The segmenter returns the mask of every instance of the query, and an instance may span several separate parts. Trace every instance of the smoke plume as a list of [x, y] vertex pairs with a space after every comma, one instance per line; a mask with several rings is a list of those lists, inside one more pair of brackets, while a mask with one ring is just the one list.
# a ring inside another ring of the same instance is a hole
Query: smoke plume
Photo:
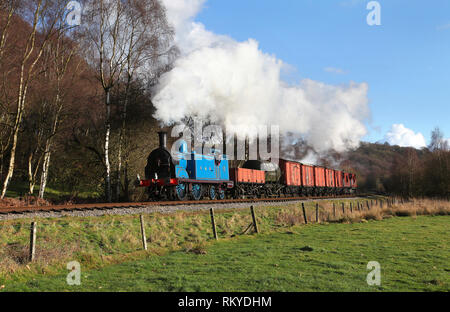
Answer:
[[364, 122], [369, 115], [368, 101], [367, 97], [368, 87], [366, 83], [350, 82], [346, 85], [331, 85], [306, 78], [296, 85], [290, 85], [282, 80], [282, 73], [289, 66], [274, 56], [260, 50], [257, 40], [250, 39], [241, 43], [227, 36], [218, 35], [206, 30], [204, 25], [193, 20], [202, 7], [205, 0], [162, 0], [166, 7], [169, 20], [176, 29], [176, 41], [181, 51], [181, 55], [172, 70], [161, 77], [160, 83], [155, 91], [153, 101], [156, 108], [155, 117], [167, 125], [179, 122], [186, 117], [195, 116], [231, 128], [235, 125], [278, 125], [282, 134], [290, 146], [297, 141], [309, 148], [302, 153], [310, 158], [312, 153], [323, 154], [330, 150], [341, 152], [358, 146], [361, 139], [367, 132]]

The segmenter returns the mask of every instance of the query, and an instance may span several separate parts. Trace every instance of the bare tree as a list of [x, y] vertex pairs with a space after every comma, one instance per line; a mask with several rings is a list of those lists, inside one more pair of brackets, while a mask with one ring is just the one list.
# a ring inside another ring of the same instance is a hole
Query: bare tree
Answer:
[[4, 198], [14, 172], [16, 154], [19, 132], [25, 111], [27, 100], [27, 94], [29, 86], [36, 73], [36, 67], [41, 57], [48, 42], [54, 34], [56, 28], [61, 26], [58, 22], [63, 11], [64, 6], [59, 6], [60, 10], [55, 10], [58, 5], [58, 0], [34, 0], [27, 2], [23, 9], [21, 16], [25, 21], [29, 22], [30, 26], [27, 36], [25, 45], [22, 49], [19, 64], [17, 91], [15, 102], [15, 116], [10, 127], [10, 139], [8, 140], [10, 145], [10, 154], [8, 167], [6, 177], [4, 178], [1, 198]]
[[123, 36], [123, 32], [127, 27], [128, 22], [126, 18], [124, 3], [120, 0], [92, 0], [87, 1], [80, 31], [83, 36], [84, 42], [86, 49], [88, 62], [97, 70], [97, 77], [104, 91], [104, 100], [106, 113], [105, 118], [104, 162], [105, 168], [105, 190], [106, 200], [110, 202], [112, 200], [111, 193], [111, 174], [110, 151], [111, 119], [111, 90], [118, 82], [124, 69], [126, 58], [127, 37]]
[[81, 70], [81, 59], [76, 57], [78, 50], [78, 45], [65, 36], [65, 32], [62, 31], [50, 45], [48, 60], [50, 62], [50, 69], [49, 80], [53, 82], [53, 97], [51, 101], [49, 116], [50, 126], [45, 137], [43, 152], [43, 160], [41, 174], [41, 178], [39, 190], [39, 197], [44, 198], [45, 189], [47, 185], [48, 173], [52, 151], [53, 141], [58, 131], [61, 121], [61, 115], [64, 108], [65, 100], [67, 93], [76, 77], [79, 77]]
[[[112, 201], [111, 174], [111, 130], [112, 126], [111, 109], [111, 90], [121, 84], [125, 86], [122, 109], [122, 123], [120, 134], [118, 152], [118, 181], [120, 181], [120, 173], [122, 169], [122, 154], [126, 125], [126, 114], [129, 101], [129, 93], [130, 87], [139, 73], [152, 72], [156, 63], [164, 56], [168, 57], [173, 50], [167, 42], [171, 41], [173, 33], [167, 23], [164, 9], [158, 0], [90, 0], [87, 4], [81, 27], [81, 32], [84, 36], [84, 43], [86, 47], [88, 61], [97, 71], [98, 79], [104, 91], [105, 115], [104, 157], [105, 173], [105, 193], [107, 201]], [[120, 184], [117, 191], [120, 192]]]
[[430, 151], [448, 150], [448, 144], [446, 140], [444, 138], [444, 133], [439, 129], [441, 128], [437, 127], [432, 131], [431, 136], [431, 142], [429, 146]]
[[5, 153], [9, 145], [10, 134], [8, 122], [9, 116], [9, 112], [7, 107], [9, 102], [7, 94], [9, 75], [11, 71], [5, 63], [4, 65], [4, 56], [6, 48], [9, 47], [10, 35], [11, 27], [15, 13], [20, 7], [20, 1], [14, 0], [0, 0], [0, 71], [2, 76], [1, 93], [2, 96], [0, 102], [1, 109], [0, 122], [1, 126], [0, 139], [0, 180], [3, 180], [2, 176], [4, 163]]
[[9, 32], [12, 20], [15, 13], [20, 6], [20, 1], [16, 0], [0, 0], [0, 25], [1, 30], [0, 41], [0, 62], [1, 62], [9, 36]]
[[[124, 31], [128, 40], [126, 50], [126, 62], [123, 80], [125, 87], [121, 111], [121, 123], [118, 144], [116, 198], [119, 199], [121, 191], [121, 175], [123, 162], [125, 161], [124, 174], [125, 178], [124, 185], [127, 190], [127, 162], [124, 158], [123, 151], [125, 143], [126, 133], [127, 109], [129, 102], [131, 85], [137, 80], [146, 81], [152, 80], [156, 76], [165, 68], [166, 64], [170, 64], [178, 53], [177, 49], [173, 44], [173, 29], [168, 25], [164, 7], [156, 0], [128, 0], [126, 3], [126, 15], [129, 23]], [[128, 192], [124, 195], [128, 198]]]

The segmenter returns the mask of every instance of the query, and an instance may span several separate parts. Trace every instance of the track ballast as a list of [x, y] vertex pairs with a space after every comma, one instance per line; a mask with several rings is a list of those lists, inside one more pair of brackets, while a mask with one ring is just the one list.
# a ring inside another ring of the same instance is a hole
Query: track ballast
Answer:
[[350, 199], [355, 197], [355, 195], [347, 195], [337, 196], [300, 197], [265, 198], [232, 199], [218, 200], [183, 201], [164, 201], [144, 202], [122, 203], [96, 203], [86, 204], [64, 205], [37, 206], [15, 207], [8, 207], [0, 208], [0, 215], [16, 214], [23, 214], [41, 212], [71, 212], [78, 211], [101, 210], [109, 210], [121, 208], [136, 208], [153, 207], [197, 205], [219, 204], [248, 203], [256, 203], [267, 202], [272, 203], [308, 200], [339, 199]]

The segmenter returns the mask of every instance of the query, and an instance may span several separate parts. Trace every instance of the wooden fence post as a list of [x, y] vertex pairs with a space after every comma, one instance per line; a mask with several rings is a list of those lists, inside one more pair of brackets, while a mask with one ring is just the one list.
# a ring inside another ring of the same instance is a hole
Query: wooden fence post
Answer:
[[353, 211], [352, 202], [350, 202], [350, 211], [352, 214]]
[[257, 222], [256, 216], [255, 213], [254, 208], [255, 207], [251, 206], [251, 211], [253, 222], [254, 228], [256, 233], [259, 233]]
[[143, 247], [143, 249], [147, 251], [147, 242], [145, 230], [145, 226], [144, 219], [143, 215], [140, 215], [140, 221], [141, 231], [141, 235]]
[[334, 201], [333, 204], [333, 217], [336, 218], [336, 209]]
[[370, 206], [369, 201], [366, 202], [367, 208], [369, 210], [370, 210]]
[[212, 207], [210, 210], [211, 221], [212, 223], [212, 228], [214, 239], [218, 240], [218, 235], [217, 235], [215, 219], [214, 213], [214, 209]]
[[316, 203], [316, 223], [319, 223], [319, 205], [320, 204]]
[[29, 261], [32, 262], [33, 262], [35, 258], [35, 254], [36, 236], [36, 227], [37, 223], [36, 222], [32, 222], [31, 224], [30, 233], [30, 248]]
[[304, 203], [302, 203], [302, 207], [303, 213], [305, 224], [308, 224], [307, 217], [305, 209]]
[[345, 204], [346, 203], [342, 202], [342, 211], [345, 216]]

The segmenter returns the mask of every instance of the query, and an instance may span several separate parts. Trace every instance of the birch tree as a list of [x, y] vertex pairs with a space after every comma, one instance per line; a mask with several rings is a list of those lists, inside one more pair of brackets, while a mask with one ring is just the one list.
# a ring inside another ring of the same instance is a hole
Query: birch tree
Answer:
[[4, 180], [2, 176], [5, 154], [9, 145], [10, 134], [8, 122], [9, 113], [8, 108], [8, 94], [7, 90], [9, 86], [7, 82], [11, 71], [8, 67], [9, 64], [4, 64], [4, 58], [5, 50], [9, 45], [11, 34], [11, 26], [15, 13], [20, 7], [20, 1], [12, 0], [0, 0], [0, 69], [2, 80], [0, 89], [1, 91], [1, 98], [0, 102], [1, 108], [0, 122], [1, 126], [0, 139], [0, 180]]
[[26, 39], [25, 46], [18, 52], [21, 56], [19, 61], [18, 79], [15, 102], [15, 110], [14, 117], [10, 126], [9, 144], [10, 151], [8, 167], [6, 176], [3, 181], [3, 185], [1, 194], [1, 198], [4, 198], [14, 172], [17, 147], [19, 137], [19, 133], [26, 107], [27, 99], [27, 94], [29, 86], [36, 73], [36, 67], [42, 55], [47, 44], [53, 35], [56, 27], [61, 26], [57, 23], [59, 19], [56, 15], [62, 12], [53, 10], [59, 1], [43, 0], [33, 0], [25, 2], [21, 17], [30, 24], [29, 30]]
[[53, 97], [51, 100], [48, 132], [45, 138], [43, 149], [43, 160], [42, 164], [40, 185], [39, 192], [39, 197], [43, 199], [47, 183], [51, 156], [54, 138], [58, 132], [62, 119], [62, 113], [64, 109], [67, 94], [73, 84], [72, 82], [79, 76], [82, 70], [82, 60], [76, 56], [79, 46], [74, 42], [65, 36], [65, 32], [60, 32], [57, 37], [50, 46], [48, 60], [50, 67], [49, 80], [53, 82], [53, 88], [52, 93]]
[[111, 184], [110, 140], [111, 130], [111, 93], [112, 89], [118, 82], [124, 69], [126, 58], [126, 38], [121, 34], [127, 25], [124, 3], [120, 0], [92, 0], [87, 2], [83, 16], [80, 31], [83, 37], [84, 44], [87, 54], [87, 61], [97, 70], [97, 77], [104, 91], [105, 119], [104, 154], [105, 178], [105, 197], [108, 202], [112, 201]]

